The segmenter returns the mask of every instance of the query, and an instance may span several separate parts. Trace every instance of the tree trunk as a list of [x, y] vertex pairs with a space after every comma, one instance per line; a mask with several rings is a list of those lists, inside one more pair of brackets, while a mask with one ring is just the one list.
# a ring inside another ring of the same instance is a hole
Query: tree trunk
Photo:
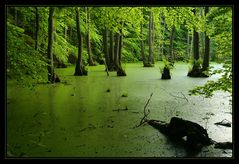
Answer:
[[95, 66], [95, 63], [93, 62], [92, 55], [91, 47], [90, 38], [90, 13], [88, 8], [86, 6], [86, 10], [87, 18], [86, 16], [87, 31], [87, 36], [86, 34], [87, 40], [87, 44], [88, 58], [88, 62], [90, 66]]
[[154, 57], [154, 52], [153, 54], [154, 50], [154, 19], [153, 14], [152, 12], [152, 16], [151, 20], [152, 18], [151, 25], [152, 30], [151, 37], [151, 44], [152, 48], [151, 46], [152, 52], [151, 56], [152, 54], [151, 59], [152, 64], [155, 64]]
[[188, 29], [187, 34], [187, 57], [189, 60], [190, 54], [190, 34]]
[[105, 64], [107, 69], [107, 71], [110, 66], [109, 54], [108, 49], [108, 31], [106, 27], [105, 28], [103, 32], [103, 48], [105, 59]]
[[119, 60], [119, 64], [121, 67], [121, 58], [122, 48], [123, 44], [122, 46], [123, 42], [122, 41], [123, 37], [122, 32], [120, 36], [119, 34], [119, 50], [118, 54]]
[[109, 59], [110, 65], [108, 69], [110, 70], [108, 71], [114, 71], [115, 70], [114, 65], [114, 36], [113, 31], [110, 31], [110, 46]]
[[126, 76], [126, 73], [123, 69], [121, 65], [121, 56], [122, 42], [122, 33], [121, 35], [119, 34], [115, 35], [117, 36], [117, 57], [118, 57], [116, 61], [115, 59], [115, 64], [117, 71], [117, 76]]
[[[194, 60], [198, 60], [199, 58], [199, 35], [197, 31], [196, 32], [195, 28], [194, 26], [193, 35], [193, 46], [194, 56]], [[193, 10], [195, 17], [196, 15], [196, 9], [194, 9], [194, 12]]]
[[143, 25], [141, 21], [141, 53], [142, 59], [144, 66], [146, 63], [146, 61], [144, 51], [144, 45], [143, 32]]
[[50, 83], [59, 82], [60, 82], [59, 76], [55, 75], [54, 70], [53, 55], [52, 51], [53, 45], [53, 38], [54, 22], [53, 18], [54, 14], [54, 7], [50, 7], [49, 11], [48, 26], [48, 52], [47, 50], [48, 58], [48, 80]]
[[149, 42], [148, 40], [149, 48], [149, 53], [148, 60], [148, 64], [151, 64], [152, 62], [152, 52], [153, 54], [152, 49], [152, 13], [150, 10], [149, 23], [149, 33], [148, 38]]
[[82, 62], [82, 54], [83, 42], [81, 33], [80, 24], [80, 15], [78, 7], [75, 8], [76, 12], [76, 22], [77, 30], [78, 46], [78, 57], [75, 69], [75, 71], [74, 75], [76, 76], [80, 76], [87, 75], [87, 71], [86, 71], [84, 66]]
[[193, 35], [193, 46], [194, 56], [194, 60], [198, 60], [199, 58], [199, 38], [198, 31], [197, 33], [195, 29], [194, 28]]
[[190, 46], [190, 57], [192, 57], [193, 49], [193, 42], [194, 38], [192, 34]]
[[173, 51], [173, 43], [175, 30], [175, 26], [174, 25], [171, 27], [170, 42], [169, 52], [170, 56], [169, 59], [171, 60], [168, 60], [173, 62], [175, 59], [175, 57]]
[[[203, 70], [207, 70], [209, 66], [209, 60], [210, 46], [210, 41], [208, 36], [205, 31], [205, 49], [203, 63]], [[209, 11], [209, 7], [205, 7], [205, 16]]]
[[39, 18], [38, 9], [39, 8], [35, 7], [35, 20], [36, 22], [35, 21], [36, 25], [35, 31], [36, 29], [35, 34], [35, 49], [37, 52], [38, 48], [38, 40], [39, 26]]
[[119, 57], [118, 59], [119, 45], [119, 34], [118, 33], [116, 34], [114, 39], [115, 39], [114, 53], [114, 61], [116, 67], [119, 63], [119, 59], [118, 61]]
[[161, 15], [162, 18], [163, 28], [161, 42], [162, 40], [161, 49], [161, 57], [162, 55], [161, 59], [164, 55], [164, 37], [166, 28], [165, 25], [166, 27], [165, 19], [163, 15]]

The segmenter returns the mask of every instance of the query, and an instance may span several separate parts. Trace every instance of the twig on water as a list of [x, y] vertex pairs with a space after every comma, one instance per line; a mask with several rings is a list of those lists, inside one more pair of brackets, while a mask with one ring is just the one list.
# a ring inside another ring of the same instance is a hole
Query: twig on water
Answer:
[[146, 112], [146, 109], [148, 105], [153, 94], [154, 93], [151, 93], [149, 98], [145, 106], [144, 107], [144, 116], [141, 120], [139, 125], [135, 126], [137, 127], [141, 126], [143, 124], [148, 120], [146, 119], [150, 112], [149, 108]]

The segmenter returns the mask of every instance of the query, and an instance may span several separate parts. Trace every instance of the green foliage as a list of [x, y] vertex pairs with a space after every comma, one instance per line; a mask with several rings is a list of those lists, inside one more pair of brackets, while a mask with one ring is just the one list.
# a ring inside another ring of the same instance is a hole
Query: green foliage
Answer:
[[29, 84], [29, 80], [37, 82], [40, 82], [45, 80], [44, 74], [47, 65], [45, 57], [40, 54], [36, 51], [34, 49], [32, 45], [31, 44], [33, 41], [31, 37], [24, 34], [24, 30], [23, 29], [11, 24], [12, 23], [7, 22], [7, 45], [6, 49], [7, 53], [7, 77], [16, 79], [19, 83], [20, 84]]
[[162, 60], [164, 64], [164, 66], [163, 67], [159, 67], [161, 73], [163, 73], [164, 68], [168, 68], [166, 69], [171, 70], [174, 68], [173, 63], [172, 63], [165, 58], [162, 59]]
[[198, 59], [198, 60], [193, 59], [191, 60], [190, 60], [189, 64], [190, 62], [189, 69], [189, 73], [191, 71], [193, 67], [200, 69], [201, 69], [202, 61], [203, 63], [202, 59]]
[[54, 44], [53, 53], [57, 59], [61, 62], [65, 64], [69, 63], [68, 62], [67, 58], [69, 55], [70, 54], [76, 57], [77, 57], [78, 50], [77, 47], [76, 47], [72, 45], [68, 42], [61, 36], [56, 33], [54, 33], [55, 35], [55, 40]]
[[189, 90], [189, 95], [202, 95], [206, 97], [207, 98], [212, 97], [214, 92], [218, 90], [220, 90], [231, 93], [232, 95], [232, 69], [230, 64], [224, 64], [223, 67], [223, 69], [214, 70], [211, 74], [211, 75], [216, 74], [222, 74], [222, 76], [216, 81], [209, 81], [203, 86], [198, 86], [191, 90]]

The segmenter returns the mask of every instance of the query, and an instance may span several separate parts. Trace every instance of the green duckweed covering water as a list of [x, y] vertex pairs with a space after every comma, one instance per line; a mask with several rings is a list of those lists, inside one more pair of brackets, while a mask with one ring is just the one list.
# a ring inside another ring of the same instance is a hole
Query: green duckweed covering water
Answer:
[[[19, 87], [11, 81], [8, 81], [7, 90], [6, 126], [7, 138], [7, 150], [8, 156], [19, 157], [185, 157], [189, 156], [198, 157], [232, 157], [232, 150], [225, 150], [215, 149], [211, 146], [206, 147], [198, 154], [191, 155], [186, 151], [182, 145], [174, 144], [158, 131], [150, 126], [146, 125], [136, 128], [143, 116], [143, 109], [151, 93], [154, 93], [147, 108], [150, 110], [149, 118], [161, 120], [168, 122], [172, 116], [176, 116], [196, 122], [208, 129], [209, 137], [219, 142], [232, 141], [232, 129], [227, 127], [219, 126], [213, 124], [224, 119], [232, 120], [231, 109], [229, 102], [229, 94], [222, 92], [216, 92], [212, 98], [208, 99], [198, 96], [188, 96], [188, 90], [197, 85], [203, 85], [208, 80], [213, 80], [219, 77], [215, 75], [209, 78], [191, 78], [186, 76], [188, 71], [188, 65], [183, 63], [176, 63], [176, 67], [172, 70], [172, 80], [161, 80], [161, 75], [159, 67], [163, 63], [157, 64], [152, 68], [143, 68], [141, 63], [127, 64], [125, 66], [127, 77], [117, 77], [115, 72], [111, 72], [108, 78], [103, 65], [92, 67], [88, 67], [88, 76], [73, 76], [74, 72], [74, 66], [62, 69], [55, 69], [63, 83], [53, 84], [39, 84], [35, 86], [33, 90]], [[121, 96], [126, 93], [128, 96]]]

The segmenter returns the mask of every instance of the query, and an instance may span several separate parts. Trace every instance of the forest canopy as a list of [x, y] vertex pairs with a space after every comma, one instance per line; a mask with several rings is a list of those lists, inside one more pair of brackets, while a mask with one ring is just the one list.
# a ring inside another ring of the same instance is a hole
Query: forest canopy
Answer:
[[[144, 67], [153, 66], [156, 61], [164, 61], [166, 67], [170, 68], [169, 64], [179, 61], [188, 62], [192, 62], [192, 69], [202, 69], [202, 73], [204, 70], [207, 77], [210, 73], [209, 61], [225, 63], [224, 70], [213, 73], [224, 73], [222, 81], [225, 86], [218, 84], [218, 88], [232, 92], [227, 87], [232, 81], [232, 70], [231, 66], [232, 54], [232, 7], [89, 7], [85, 6], [75, 7], [43, 7], [31, 6], [27, 7], [15, 6], [6, 6], [7, 18], [6, 22], [7, 30], [7, 44], [6, 48], [7, 56], [7, 78], [17, 80], [23, 85], [35, 82], [44, 82], [49, 81], [54, 82], [55, 73], [54, 68], [66, 67], [70, 65], [76, 65], [76, 70], [75, 75], [87, 75], [87, 67], [99, 64], [105, 64], [108, 71], [116, 71], [118, 76], [126, 76], [126, 71], [122, 68], [121, 63], [138, 62], [143, 61]], [[191, 93], [194, 94], [204, 92], [198, 90]]]

